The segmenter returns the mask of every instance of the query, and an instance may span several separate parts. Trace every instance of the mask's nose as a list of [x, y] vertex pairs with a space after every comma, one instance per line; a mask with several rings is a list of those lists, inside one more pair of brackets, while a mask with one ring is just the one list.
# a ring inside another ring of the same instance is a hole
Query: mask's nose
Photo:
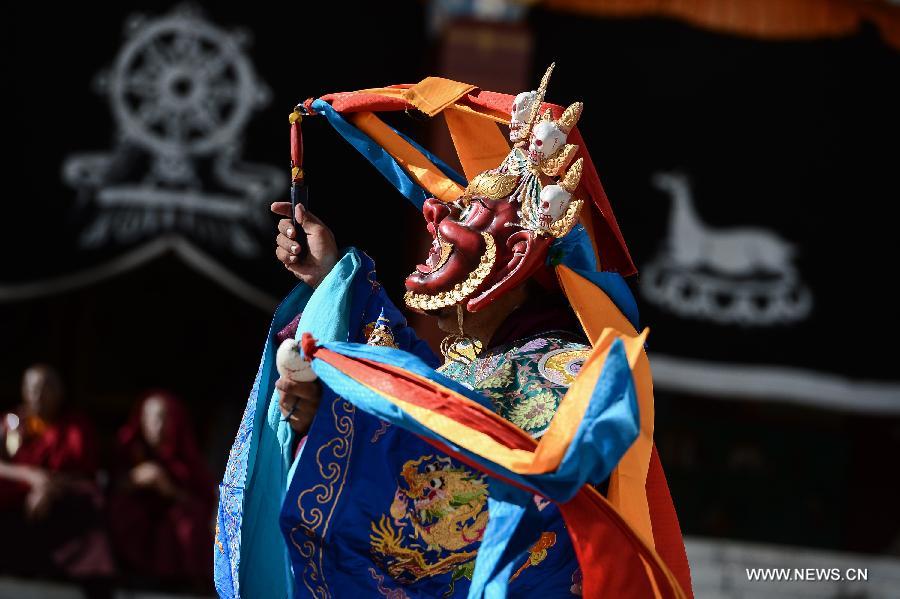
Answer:
[[426, 200], [423, 206], [423, 213], [424, 217], [429, 224], [428, 228], [434, 235], [433, 227], [435, 227], [445, 218], [451, 213], [450, 207], [445, 203], [434, 198], [431, 198]]

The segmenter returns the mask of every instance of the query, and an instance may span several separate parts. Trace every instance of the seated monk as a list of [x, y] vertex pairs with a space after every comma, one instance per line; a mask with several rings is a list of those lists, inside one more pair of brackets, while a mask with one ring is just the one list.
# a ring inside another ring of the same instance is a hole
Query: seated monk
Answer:
[[93, 428], [87, 420], [64, 407], [64, 389], [58, 373], [48, 365], [36, 365], [27, 369], [23, 377], [21, 406], [5, 415], [0, 425], [0, 524], [5, 538], [19, 540], [0, 544], [0, 567], [8, 573], [46, 577], [99, 578], [112, 574], [112, 562], [106, 538], [102, 530], [99, 509], [102, 497], [96, 484], [97, 452]]
[[110, 530], [121, 568], [128, 574], [164, 584], [187, 583], [198, 589], [208, 588], [212, 561], [212, 517], [214, 496], [212, 479], [197, 446], [196, 440], [183, 405], [176, 397], [167, 392], [155, 391], [146, 394], [133, 408], [129, 421], [118, 431], [115, 454], [116, 462], [115, 477], [110, 505]]

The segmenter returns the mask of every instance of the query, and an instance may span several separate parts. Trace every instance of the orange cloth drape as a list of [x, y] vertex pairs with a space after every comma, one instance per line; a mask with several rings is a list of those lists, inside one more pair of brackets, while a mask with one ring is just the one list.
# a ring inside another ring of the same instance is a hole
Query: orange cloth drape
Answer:
[[468, 93], [477, 88], [473, 85], [438, 77], [428, 77], [404, 91], [403, 97], [422, 112], [431, 117], [443, 111]]
[[[637, 393], [641, 426], [638, 438], [624, 456], [610, 477], [608, 500], [647, 545], [654, 548], [688, 595], [692, 595], [690, 569], [677, 516], [653, 439], [655, 412], [649, 362], [641, 347], [629, 347], [629, 359]], [[620, 330], [626, 337], [636, 334], [635, 329], [604, 292], [567, 267], [557, 266], [557, 276], [589, 339], [595, 342], [601, 338], [608, 326]], [[640, 351], [640, 357], [630, 355], [634, 350]]]
[[464, 188], [446, 176], [423, 154], [389, 127], [371, 112], [357, 112], [350, 115], [351, 122], [389, 152], [416, 182], [435, 197], [445, 201], [451, 201], [459, 197], [463, 193]]
[[[640, 418], [640, 432], [638, 438], [624, 456], [610, 477], [608, 499], [648, 545], [655, 545], [646, 491], [647, 476], [653, 442], [654, 409], [651, 373], [646, 355], [639, 346], [640, 356], [629, 359], [637, 395]], [[593, 344], [597, 344], [606, 329], [610, 328], [620, 331], [627, 336], [635, 336], [637, 331], [602, 290], [567, 267], [561, 265], [557, 267], [558, 279], [586, 334]]]
[[496, 125], [485, 121], [483, 117], [464, 110], [450, 109], [443, 113], [466, 178], [470, 180], [479, 173], [497, 167], [511, 150], [506, 137]]

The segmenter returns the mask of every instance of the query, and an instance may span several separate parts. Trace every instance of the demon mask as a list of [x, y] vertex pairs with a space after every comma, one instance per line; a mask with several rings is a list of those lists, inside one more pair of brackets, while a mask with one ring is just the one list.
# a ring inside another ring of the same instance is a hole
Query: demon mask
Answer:
[[451, 203], [429, 198], [422, 207], [427, 229], [433, 240], [428, 256], [406, 279], [405, 301], [408, 306], [422, 312], [435, 311], [462, 303], [469, 312], [475, 312], [528, 279], [544, 266], [550, 244], [570, 231], [575, 224], [583, 201], [572, 197], [581, 177], [582, 163], [581, 158], [566, 170], [578, 147], [564, 142], [581, 113], [581, 103], [572, 104], [557, 121], [551, 120], [549, 112], [539, 115], [550, 71], [549, 69], [537, 91], [519, 94], [512, 105], [510, 138], [518, 143], [499, 167], [482, 173], [474, 178], [461, 196]]

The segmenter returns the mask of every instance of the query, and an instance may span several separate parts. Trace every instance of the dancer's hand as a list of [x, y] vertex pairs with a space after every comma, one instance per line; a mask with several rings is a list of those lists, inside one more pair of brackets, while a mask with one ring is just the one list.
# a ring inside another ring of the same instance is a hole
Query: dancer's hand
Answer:
[[[278, 234], [276, 238], [276, 256], [283, 265], [299, 279], [313, 288], [317, 287], [338, 261], [338, 252], [334, 236], [330, 229], [320, 220], [301, 205], [297, 204], [295, 218], [300, 230], [296, 230], [290, 218], [291, 202], [276, 202], [271, 205], [271, 212], [286, 217], [278, 222]], [[308, 244], [309, 250], [301, 262], [299, 255], [303, 244]]]
[[321, 384], [318, 380], [307, 382], [296, 382], [281, 376], [275, 383], [279, 393], [279, 407], [283, 418], [287, 419], [292, 429], [300, 435], [304, 435], [308, 432], [320, 403], [322, 393]]

